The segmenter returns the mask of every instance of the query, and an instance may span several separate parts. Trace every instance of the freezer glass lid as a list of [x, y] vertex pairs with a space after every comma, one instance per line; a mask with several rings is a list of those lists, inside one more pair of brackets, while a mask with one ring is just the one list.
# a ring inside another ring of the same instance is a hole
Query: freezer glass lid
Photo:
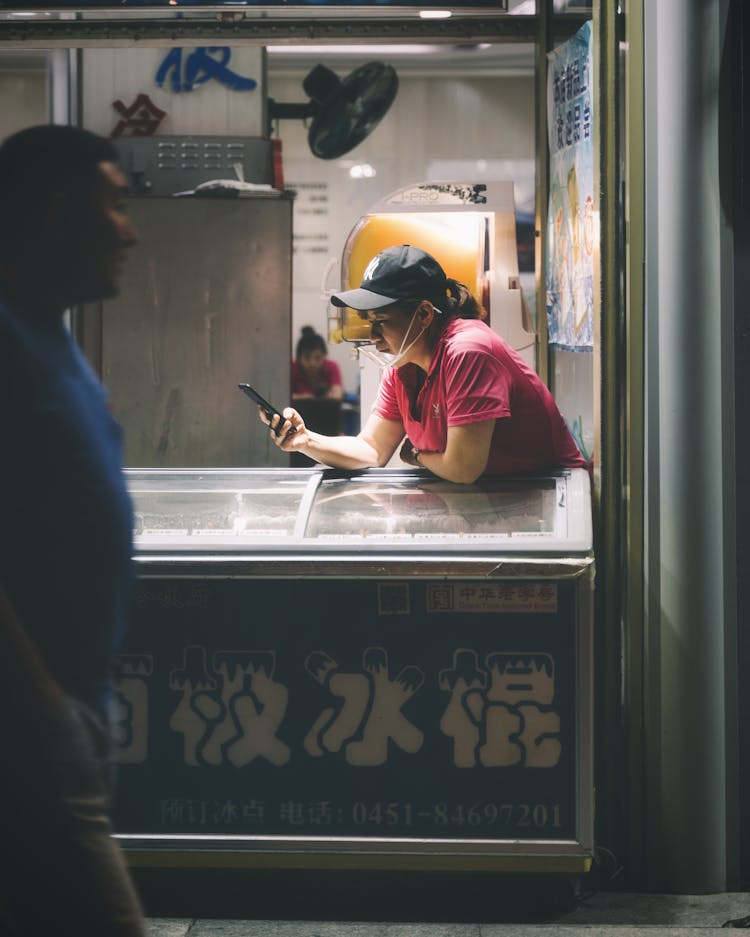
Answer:
[[305, 533], [306, 539], [371, 539], [436, 541], [448, 538], [452, 540], [490, 540], [512, 536], [560, 535], [560, 497], [558, 489], [562, 481], [553, 477], [526, 479], [482, 479], [472, 485], [460, 485], [429, 477], [417, 479], [413, 477], [371, 480], [365, 477], [323, 480], [316, 494]]
[[300, 506], [310, 482], [309, 472], [284, 472], [282, 476], [265, 470], [255, 473], [212, 470], [141, 471], [131, 470], [127, 473], [129, 490], [134, 504], [136, 541], [145, 547], [157, 543], [194, 546], [291, 538], [295, 534]]

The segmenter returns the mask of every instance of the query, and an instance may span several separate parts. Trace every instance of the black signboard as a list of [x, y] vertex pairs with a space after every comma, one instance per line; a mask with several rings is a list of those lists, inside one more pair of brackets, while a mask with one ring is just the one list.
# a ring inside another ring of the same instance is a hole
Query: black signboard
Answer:
[[128, 834], [212, 834], [508, 840], [573, 840], [577, 831], [578, 700], [576, 595], [573, 583], [452, 581], [142, 579], [139, 588], [135, 623], [118, 664], [116, 732], [119, 768], [116, 828]]

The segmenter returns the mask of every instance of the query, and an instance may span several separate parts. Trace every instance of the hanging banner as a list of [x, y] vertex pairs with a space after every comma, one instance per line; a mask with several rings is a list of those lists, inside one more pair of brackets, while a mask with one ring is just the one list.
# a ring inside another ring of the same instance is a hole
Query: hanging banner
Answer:
[[573, 350], [591, 349], [593, 342], [593, 264], [595, 239], [593, 173], [593, 135], [591, 23], [587, 22], [571, 39], [548, 54], [548, 131], [550, 154], [550, 177], [547, 238], [546, 298], [549, 343]]

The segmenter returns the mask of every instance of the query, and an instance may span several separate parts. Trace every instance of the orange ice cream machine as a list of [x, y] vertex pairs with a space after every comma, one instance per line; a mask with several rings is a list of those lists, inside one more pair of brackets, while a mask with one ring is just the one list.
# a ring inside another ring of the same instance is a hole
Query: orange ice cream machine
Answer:
[[[517, 350], [531, 366], [535, 366], [536, 336], [522, 299], [519, 277], [513, 182], [466, 183], [462, 182], [428, 182], [400, 189], [380, 201], [355, 224], [346, 241], [341, 264], [341, 290], [359, 287], [364, 270], [372, 257], [387, 247], [407, 243], [420, 247], [434, 256], [449, 276], [465, 284], [487, 311], [487, 323]], [[331, 306], [329, 313], [329, 340], [335, 343], [347, 340], [362, 348], [369, 343], [369, 325], [361, 319], [356, 311]], [[379, 381], [378, 366], [360, 354], [361, 384], [361, 411], [364, 419], [374, 401]]]

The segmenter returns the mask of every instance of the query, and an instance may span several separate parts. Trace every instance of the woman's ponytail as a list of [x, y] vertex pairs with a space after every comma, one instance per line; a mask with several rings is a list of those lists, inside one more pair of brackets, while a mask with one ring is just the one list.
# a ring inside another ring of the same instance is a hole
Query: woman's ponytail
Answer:
[[445, 311], [451, 318], [474, 319], [486, 319], [487, 315], [485, 309], [475, 298], [467, 286], [451, 278], [447, 278], [447, 284], [448, 294]]

